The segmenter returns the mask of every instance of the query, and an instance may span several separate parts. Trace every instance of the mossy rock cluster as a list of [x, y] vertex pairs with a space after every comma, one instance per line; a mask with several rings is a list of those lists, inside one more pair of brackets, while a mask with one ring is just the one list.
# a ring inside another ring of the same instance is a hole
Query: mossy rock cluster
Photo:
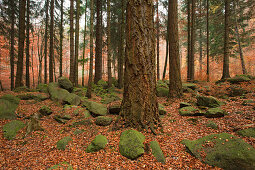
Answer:
[[68, 121], [72, 119], [72, 117], [71, 116], [67, 114], [68, 115], [55, 115], [53, 118], [59, 123], [64, 124], [68, 122]]
[[122, 156], [124, 156], [132, 160], [136, 159], [144, 153], [144, 144], [143, 144], [145, 140], [145, 136], [141, 133], [135, 130], [127, 130], [123, 132], [122, 133], [120, 139], [119, 146], [119, 150]]
[[52, 109], [45, 105], [43, 106], [39, 109], [39, 113], [40, 113], [44, 116], [48, 116], [52, 114], [54, 112], [51, 110]]
[[68, 78], [64, 77], [60, 77], [59, 79], [58, 77], [58, 82], [60, 87], [66, 90], [71, 93], [73, 91], [73, 87], [74, 88], [72, 83]]
[[72, 141], [72, 138], [69, 136], [63, 138], [57, 142], [57, 149], [61, 150], [65, 150], [67, 145], [68, 145], [68, 143]]
[[225, 133], [219, 134], [213, 134], [193, 141], [189, 140], [183, 140], [182, 142], [190, 153], [203, 162], [209, 164], [209, 165], [231, 170], [234, 169], [255, 169], [255, 149], [250, 145], [233, 135]]
[[16, 113], [15, 112], [19, 104], [20, 100], [20, 99], [12, 95], [8, 94], [6, 95], [5, 95], [1, 97], [0, 98], [0, 119], [16, 119], [17, 117]]
[[93, 116], [103, 116], [107, 115], [107, 109], [104, 105], [91, 101], [87, 100], [85, 100], [82, 102], [82, 106], [87, 108]]
[[112, 123], [113, 119], [111, 117], [103, 116], [98, 116], [95, 121], [95, 124], [99, 126], [108, 126]]
[[165, 163], [165, 161], [166, 161], [163, 153], [158, 142], [156, 141], [151, 141], [150, 143], [150, 147], [152, 151], [152, 153], [158, 162]]
[[22, 121], [14, 120], [8, 123], [3, 126], [3, 132], [4, 136], [7, 140], [11, 140], [15, 138], [18, 131], [25, 127], [25, 125]]
[[211, 96], [203, 96], [199, 95], [196, 97], [197, 101], [197, 105], [199, 106], [203, 106], [211, 108], [219, 107], [224, 104], [224, 103], [215, 98]]
[[251, 81], [252, 76], [246, 75], [236, 75], [235, 77], [227, 79], [227, 81], [231, 83], [232, 84], [236, 84], [244, 82], [248, 82]]
[[241, 136], [247, 137], [251, 137], [255, 138], [255, 128], [250, 128], [246, 129], [237, 131], [237, 134]]
[[94, 152], [98, 152], [100, 150], [105, 148], [108, 142], [107, 138], [106, 137], [102, 135], [99, 135], [95, 137], [95, 138], [91, 143], [86, 149], [86, 152], [89, 153]]

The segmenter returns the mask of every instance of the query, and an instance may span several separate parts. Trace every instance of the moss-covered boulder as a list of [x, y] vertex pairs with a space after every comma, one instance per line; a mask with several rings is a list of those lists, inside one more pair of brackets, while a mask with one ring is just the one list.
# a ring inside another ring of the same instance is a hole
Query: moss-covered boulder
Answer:
[[193, 83], [183, 83], [182, 86], [184, 89], [188, 88], [194, 90], [197, 88], [197, 85]]
[[247, 93], [247, 91], [241, 87], [237, 86], [232, 86], [227, 89], [228, 91], [228, 95], [231, 97], [241, 96]]
[[11, 140], [15, 138], [16, 135], [19, 130], [25, 127], [25, 125], [22, 121], [14, 120], [8, 123], [3, 126], [3, 132], [4, 136], [7, 140]]
[[111, 124], [113, 120], [111, 117], [103, 116], [98, 116], [95, 121], [95, 124], [99, 126], [107, 126]]
[[168, 112], [164, 109], [166, 108], [161, 104], [159, 104], [159, 115], [164, 115]]
[[99, 135], [95, 137], [95, 138], [91, 143], [86, 149], [86, 152], [89, 153], [94, 152], [98, 152], [100, 150], [105, 148], [108, 142], [107, 138], [106, 137], [102, 135]]
[[43, 106], [39, 109], [39, 113], [40, 113], [44, 116], [48, 116], [52, 114], [54, 112], [51, 110], [52, 109], [45, 105]]
[[40, 92], [44, 93], [48, 93], [48, 84], [39, 84], [36, 89]]
[[57, 142], [57, 149], [61, 150], [65, 150], [67, 145], [68, 145], [68, 143], [72, 141], [72, 138], [69, 136], [63, 138]]
[[64, 77], [60, 77], [59, 79], [58, 77], [58, 82], [60, 87], [68, 91], [68, 92], [72, 92], [73, 90], [73, 84], [72, 83], [68, 78]]
[[30, 100], [43, 101], [49, 98], [48, 95], [44, 94], [40, 94], [26, 93], [22, 93], [24, 94], [20, 94], [15, 97], [17, 97], [21, 99], [22, 100]]
[[246, 129], [237, 131], [237, 134], [241, 136], [247, 137], [251, 137], [255, 138], [255, 128], [250, 128]]
[[72, 93], [70, 93], [66, 90], [61, 88], [59, 88], [57, 83], [49, 83], [48, 88], [49, 93], [52, 100], [58, 102], [65, 104], [75, 105], [79, 105], [81, 101], [80, 97]]
[[243, 106], [250, 106], [255, 105], [255, 101], [253, 100], [244, 100], [242, 103]]
[[141, 133], [135, 130], [127, 130], [123, 132], [122, 133], [120, 139], [119, 146], [119, 150], [121, 154], [121, 155], [133, 160], [134, 159], [138, 158], [140, 156], [144, 153], [144, 144], [143, 144], [145, 140], [145, 136]]
[[197, 101], [197, 105], [199, 106], [203, 106], [212, 108], [219, 107], [224, 104], [224, 103], [215, 98], [211, 96], [203, 96], [199, 95], [196, 97]]
[[20, 100], [20, 99], [12, 95], [8, 94], [6, 95], [5, 95], [1, 97], [0, 98], [0, 119], [16, 119], [17, 117], [16, 113], [15, 112], [19, 104]]
[[180, 108], [192, 106], [190, 103], [185, 102], [181, 102], [180, 104]]
[[198, 113], [200, 113], [198, 109], [194, 108], [195, 107], [187, 106], [189, 107], [184, 107], [179, 109], [179, 114], [182, 116], [196, 116], [200, 114]]
[[87, 119], [85, 120], [81, 120], [73, 123], [72, 126], [72, 127], [83, 126], [81, 125], [88, 126], [89, 126], [93, 124], [92, 120], [91, 119]]
[[103, 116], [107, 115], [107, 109], [104, 105], [91, 101], [87, 100], [85, 100], [82, 102], [82, 106], [87, 108], [93, 116]]
[[92, 116], [91, 115], [89, 111], [87, 110], [86, 110], [83, 112], [84, 118], [88, 118]]
[[226, 114], [226, 112], [220, 108], [209, 108], [205, 114], [205, 117], [209, 118], [213, 118], [224, 117]]
[[227, 79], [227, 81], [231, 83], [232, 84], [236, 84], [244, 82], [248, 82], [252, 80], [247, 76], [241, 75], [236, 75], [235, 77]]
[[115, 104], [110, 106], [109, 105], [108, 110], [109, 114], [118, 115], [120, 113], [121, 109], [121, 105], [119, 104]]
[[152, 153], [158, 162], [165, 163], [165, 158], [163, 153], [158, 142], [156, 141], [151, 141], [150, 144], [150, 148], [152, 149]]
[[163, 87], [158, 87], [156, 88], [157, 92], [157, 96], [160, 97], [168, 97], [169, 92], [169, 88]]
[[53, 118], [59, 123], [65, 124], [66, 123], [73, 118], [69, 115], [67, 114], [65, 115], [55, 115]]
[[115, 101], [119, 101], [120, 99], [117, 95], [113, 94], [109, 94], [111, 95], [104, 96], [101, 101], [102, 104], [109, 104]]
[[237, 169], [255, 169], [255, 149], [250, 145], [233, 135], [225, 133], [215, 134], [204, 137], [194, 141], [186, 140], [181, 141], [186, 147], [189, 152], [197, 158], [206, 163], [212, 166], [220, 167], [221, 168], [230, 170]]
[[206, 127], [209, 127], [213, 129], [218, 129], [218, 125], [214, 122], [212, 121], [208, 121], [206, 125]]

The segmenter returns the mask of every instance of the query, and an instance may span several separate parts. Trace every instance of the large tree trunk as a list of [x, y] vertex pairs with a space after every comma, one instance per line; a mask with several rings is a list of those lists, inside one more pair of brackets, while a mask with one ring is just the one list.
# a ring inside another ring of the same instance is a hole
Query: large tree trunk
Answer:
[[26, 85], [29, 89], [30, 87], [30, 74], [29, 76], [30, 72], [29, 69], [30, 69], [29, 65], [30, 61], [28, 60], [30, 60], [29, 51], [30, 41], [29, 43], [30, 39], [29, 40], [30, 32], [30, 24], [29, 20], [30, 20], [29, 14], [30, 12], [29, 8], [30, 4], [30, 0], [27, 0], [27, 10], [26, 8], [27, 12], [26, 11], [27, 15], [27, 18], [26, 16], [27, 21], [26, 22]]
[[121, 114], [124, 118], [127, 124], [140, 130], [146, 128], [150, 127], [153, 132], [154, 130], [153, 125], [159, 123], [158, 104], [156, 94], [156, 82], [155, 59], [155, 47], [156, 43], [155, 38], [155, 34], [153, 20], [153, 0], [141, 1], [129, 0], [127, 4], [127, 11], [126, 44], [126, 49], [124, 81], [124, 91], [122, 105]]
[[190, 54], [191, 52], [190, 61], [191, 59], [190, 66], [191, 67], [190, 74], [190, 81], [194, 81], [195, 70], [194, 66], [195, 67], [194, 63], [195, 57], [194, 59], [195, 51], [195, 1], [197, 0], [192, 0], [192, 5], [191, 20], [191, 41], [190, 43], [191, 47], [190, 51], [191, 49]]
[[73, 17], [74, 11], [74, 0], [70, 0], [70, 76], [69, 78], [72, 83], [74, 83], [75, 79], [74, 81], [75, 78], [74, 75], [75, 77], [74, 72], [75, 72], [74, 67], [74, 25], [73, 21], [74, 15]]
[[10, 77], [11, 75], [11, 90], [15, 89], [14, 88], [14, 60], [15, 50], [14, 52], [15, 48], [14, 49], [15, 41], [15, 13], [14, 4], [14, 0], [10, 0], [10, 6], [11, 12], [10, 16], [11, 24], [11, 31], [10, 33], [11, 37], [10, 41], [11, 46], [10, 51], [10, 61], [11, 73]]
[[15, 86], [16, 88], [22, 86], [23, 86], [22, 78], [23, 74], [23, 67], [24, 49], [25, 31], [25, 18], [26, 4], [26, 0], [19, 0], [19, 32], [18, 49], [18, 59], [17, 68], [16, 77]]
[[178, 4], [177, 0], [169, 0], [168, 16], [169, 30], [171, 30], [169, 33], [169, 66], [170, 64], [169, 71], [169, 97], [181, 97], [182, 95], [182, 86], [180, 70], [180, 63], [179, 46], [178, 27]]
[[86, 41], [86, 31], [87, 23], [86, 25], [87, 21], [87, 0], [86, 0], [85, 9], [85, 23], [84, 30], [83, 45], [83, 51], [82, 60], [83, 58], [82, 67], [82, 85], [84, 88], [85, 84], [84, 76], [85, 66], [85, 60], [86, 56], [85, 58], [86, 44], [85, 45]]
[[45, 44], [44, 51], [44, 58], [45, 56], [44, 61], [44, 83], [47, 84], [47, 74], [48, 76], [47, 71], [48, 73], [47, 66], [47, 60], [48, 44], [48, 26], [49, 14], [48, 10], [49, 4], [49, 0], [46, 0], [46, 5], [45, 3], [46, 8], [45, 10], [46, 16], [45, 31], [45, 42], [44, 46]]
[[75, 34], [75, 59], [74, 64], [75, 62], [74, 66], [75, 74], [74, 73], [75, 77], [74, 75], [75, 79], [75, 84], [76, 88], [78, 85], [78, 65], [79, 49], [79, 28], [80, 12], [80, 0], [76, 0], [76, 19]]
[[61, 10], [60, 8], [61, 12], [61, 16], [60, 27], [60, 57], [59, 61], [60, 59], [59, 63], [60, 61], [59, 72], [61, 78], [63, 75], [63, 15], [64, 13], [63, 8], [64, 0], [61, 0]]
[[225, 26], [224, 43], [224, 51], [223, 68], [223, 74], [221, 79], [231, 78], [230, 77], [229, 70], [229, 33], [230, 27], [229, 23], [230, 11], [230, 2], [229, 0], [225, 0]]
[[108, 72], [108, 86], [109, 88], [112, 87], [112, 75], [111, 68], [112, 70], [111, 65], [111, 56], [112, 58], [111, 54], [112, 56], [111, 49], [111, 33], [110, 35], [111, 31], [111, 26], [110, 22], [111, 16], [111, 11], [110, 0], [107, 0], [107, 54], [108, 62], [107, 60]]
[[86, 97], [91, 98], [92, 87], [93, 71], [93, 49], [94, 51], [93, 46], [93, 30], [94, 24], [93, 26], [94, 16], [93, 18], [94, 14], [94, 4], [93, 0], [90, 0], [90, 60], [89, 73], [88, 88], [86, 93]]
[[157, 12], [156, 17], [156, 25], [157, 29], [156, 27], [157, 31], [157, 80], [161, 79], [160, 78], [160, 66], [159, 51], [159, 32], [160, 34], [159, 25], [159, 11], [158, 13], [159, 9], [158, 11], [159, 0], [157, 0], [156, 3], [156, 8]]
[[95, 84], [100, 80], [102, 79], [102, 24], [102, 17], [101, 12], [102, 4], [101, 0], [97, 0], [96, 2], [97, 14], [96, 31], [96, 47], [95, 52], [96, 50], [95, 59], [95, 77], [94, 82]]
[[187, 1], [187, 6], [188, 20], [187, 18], [188, 22], [187, 28], [188, 28], [187, 32], [188, 36], [187, 49], [187, 81], [190, 81], [191, 77], [191, 66], [192, 68], [191, 63], [191, 32], [190, 34], [191, 30], [191, 23], [190, 8], [190, 0]]
[[54, 0], [51, 0], [50, 13], [51, 18], [50, 23], [50, 50], [49, 54], [50, 52], [49, 57], [49, 82], [53, 82], [53, 67], [54, 51]]
[[207, 41], [206, 45], [207, 43], [207, 48], [206, 46], [207, 50], [207, 73], [206, 71], [207, 75], [207, 82], [211, 81], [210, 80], [210, 65], [209, 50], [209, 0], [207, 0], [207, 13], [206, 18], [207, 16], [206, 24], [207, 38], [206, 42]]

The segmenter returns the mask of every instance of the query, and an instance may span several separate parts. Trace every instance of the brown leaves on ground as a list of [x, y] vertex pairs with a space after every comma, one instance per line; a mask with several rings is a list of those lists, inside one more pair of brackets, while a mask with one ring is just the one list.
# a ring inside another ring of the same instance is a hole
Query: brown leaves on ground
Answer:
[[[37, 112], [41, 106], [46, 105], [52, 109], [53, 115], [43, 117], [40, 121], [41, 126], [45, 131], [36, 131], [24, 138], [25, 133], [25, 129], [18, 133], [15, 139], [10, 141], [3, 138], [2, 126], [10, 120], [0, 120], [0, 169], [45, 169], [62, 162], [68, 162], [75, 169], [219, 169], [208, 166], [186, 152], [185, 147], [180, 142], [184, 139], [194, 140], [213, 133], [220, 133], [225, 132], [237, 135], [233, 130], [237, 127], [241, 128], [254, 123], [255, 114], [252, 106], [243, 106], [241, 97], [233, 97], [227, 100], [222, 100], [228, 103], [221, 107], [230, 114], [222, 118], [188, 117], [183, 117], [179, 116], [178, 111], [180, 102], [196, 102], [193, 94], [185, 94], [182, 99], [176, 99], [158, 98], [159, 102], [164, 105], [168, 115], [160, 118], [165, 132], [155, 136], [151, 133], [143, 132], [146, 137], [146, 144], [153, 140], [158, 141], [166, 158], [166, 164], [162, 164], [156, 161], [151, 153], [146, 153], [136, 160], [130, 160], [120, 155], [118, 145], [121, 132], [127, 129], [122, 129], [115, 131], [108, 131], [111, 126], [105, 127], [99, 127], [94, 124], [85, 126], [74, 127], [70, 126], [73, 122], [80, 120], [82, 112], [82, 107], [74, 107], [64, 110], [62, 105], [55, 103], [49, 99], [41, 102], [37, 102], [33, 100], [21, 100], [17, 113], [22, 121], [29, 122], [24, 118]], [[86, 153], [85, 149], [98, 133], [104, 135], [108, 138], [108, 144], [106, 148], [96, 153]], [[203, 83], [198, 87], [203, 90], [199, 93], [207, 93], [207, 95], [214, 95], [220, 92], [227, 93], [228, 84], [218, 86], [213, 84]], [[73, 141], [67, 146], [65, 151], [56, 150], [56, 145], [57, 141], [66, 136], [71, 136]], [[69, 114], [74, 118], [65, 124], [59, 124], [52, 118], [58, 114]], [[247, 98], [255, 100], [254, 82], [253, 84], [242, 84], [241, 86], [251, 92], [246, 95]], [[255, 138], [241, 137], [248, 143], [255, 147]], [[218, 125], [218, 129], [213, 129], [206, 126], [209, 121], [213, 121]], [[74, 134], [75, 129], [85, 130], [79, 136]], [[11, 92], [0, 92], [0, 96], [9, 93], [16, 95], [18, 94]], [[74, 114], [74, 110], [80, 108], [78, 116]], [[187, 120], [191, 118], [198, 119], [195, 123]], [[94, 101], [100, 102], [100, 98], [94, 96]], [[209, 86], [211, 90], [202, 89], [205, 86]], [[116, 116], [111, 115], [115, 120]]]

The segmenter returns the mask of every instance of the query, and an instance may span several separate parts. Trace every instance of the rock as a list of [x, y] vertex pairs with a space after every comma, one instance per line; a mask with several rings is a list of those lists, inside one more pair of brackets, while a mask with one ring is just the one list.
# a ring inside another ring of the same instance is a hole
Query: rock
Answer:
[[164, 87], [157, 87], [156, 91], [157, 89], [157, 96], [160, 97], [168, 97], [169, 91], [169, 89]]
[[12, 95], [8, 94], [6, 95], [5, 95], [1, 97], [0, 98], [0, 119], [16, 119], [17, 117], [16, 113], [15, 112], [19, 104], [20, 100], [20, 99]]
[[48, 93], [48, 85], [46, 84], [40, 84], [37, 86], [37, 90], [40, 92], [44, 93]]
[[221, 168], [230, 170], [235, 169], [255, 169], [255, 150], [253, 147], [242, 140], [230, 134], [224, 133], [219, 134], [215, 134], [204, 137], [194, 141], [187, 140], [183, 140], [181, 143], [185, 145], [188, 151], [192, 153], [195, 157], [208, 164], [212, 166], [220, 167]]
[[192, 106], [190, 103], [185, 102], [181, 102], [180, 104], [180, 108]]
[[119, 114], [121, 110], [121, 105], [119, 104], [114, 104], [116, 105], [112, 105], [108, 107], [108, 110], [109, 114], [118, 115], [119, 115]]
[[60, 77], [59, 79], [58, 77], [58, 82], [60, 87], [66, 90], [71, 93], [73, 90], [73, 84], [72, 83], [68, 78], [64, 77]]
[[121, 99], [117, 96], [115, 95], [112, 95], [108, 96], [104, 96], [101, 101], [102, 104], [109, 104], [115, 101], [119, 101]]
[[86, 149], [86, 152], [89, 153], [94, 152], [98, 152], [100, 150], [105, 148], [107, 143], [108, 143], [108, 141], [106, 137], [102, 135], [99, 135], [95, 137], [95, 138], [91, 143]]
[[134, 159], [138, 158], [140, 156], [144, 153], [144, 144], [143, 144], [145, 140], [145, 136], [141, 133], [135, 130], [127, 130], [123, 132], [122, 133], [120, 139], [119, 146], [119, 150], [121, 154], [121, 155], [133, 160]]
[[15, 97], [17, 97], [21, 99], [22, 100], [30, 100], [43, 101], [49, 98], [48, 95], [44, 94], [36, 94], [30, 93], [26, 93], [24, 94], [20, 94]]
[[213, 118], [224, 117], [226, 114], [226, 112], [220, 108], [209, 108], [205, 114], [205, 117], [209, 118]]
[[165, 163], [165, 158], [163, 153], [158, 142], [156, 141], [151, 141], [150, 144], [150, 148], [152, 149], [152, 153], [158, 162]]
[[25, 86], [20, 86], [22, 87], [18, 87], [14, 89], [14, 92], [30, 92], [30, 89]]
[[165, 107], [161, 104], [159, 104], [159, 115], [164, 115], [168, 112], [164, 109]]
[[214, 122], [212, 121], [208, 121], [208, 124], [207, 122], [206, 127], [209, 127], [213, 129], [218, 129], [218, 125]]
[[194, 108], [195, 107], [187, 106], [189, 107], [184, 107], [180, 109], [179, 110], [179, 114], [182, 116], [194, 116], [199, 115], [199, 110]]
[[88, 126], [93, 124], [92, 120], [90, 119], [85, 119], [87, 120], [83, 120], [75, 122], [72, 124], [72, 127], [76, 127], [81, 125]]
[[197, 85], [193, 83], [183, 83], [182, 86], [184, 89], [189, 88], [193, 90], [195, 90], [197, 87]]
[[68, 143], [72, 141], [72, 138], [69, 136], [63, 138], [57, 142], [57, 149], [61, 150], [65, 150], [67, 145], [68, 145]]
[[247, 91], [241, 87], [236, 86], [232, 86], [227, 89], [228, 91], [228, 95], [231, 97], [241, 96], [247, 93]]
[[8, 123], [3, 126], [3, 132], [4, 136], [7, 140], [11, 140], [15, 138], [16, 135], [19, 130], [25, 127], [25, 125], [22, 121], [14, 120]]
[[231, 83], [232, 84], [236, 84], [244, 82], [248, 82], [252, 80], [249, 78], [249, 77], [241, 75], [236, 75], [235, 77], [227, 79], [227, 81]]
[[197, 105], [199, 106], [203, 106], [213, 108], [218, 107], [224, 104], [224, 103], [211, 96], [201, 96], [199, 95], [195, 98], [197, 98]]
[[82, 102], [82, 106], [87, 108], [93, 116], [103, 116], [107, 115], [107, 109], [104, 105], [91, 101], [87, 100], [85, 100]]
[[243, 106], [253, 106], [251, 105], [255, 104], [255, 101], [253, 100], [244, 100], [242, 103]]
[[61, 115], [55, 115], [53, 118], [59, 123], [60, 123], [64, 124], [68, 122], [68, 120], [72, 119], [71, 118], [71, 116], [69, 115], [59, 116]]
[[55, 101], [65, 104], [75, 105], [79, 105], [81, 101], [80, 97], [72, 93], [69, 93], [67, 90], [59, 88], [57, 84], [55, 83], [50, 83], [48, 86], [48, 90], [51, 98], [54, 102]]
[[82, 97], [86, 96], [87, 89], [85, 88], [75, 88], [72, 90], [74, 91], [72, 92], [80, 97]]
[[48, 116], [52, 114], [53, 113], [51, 109], [47, 106], [43, 105], [45, 106], [43, 106], [39, 109], [39, 113], [40, 113], [44, 116]]
[[88, 118], [92, 116], [91, 115], [89, 111], [87, 110], [86, 110], [83, 112], [84, 118]]
[[246, 129], [237, 131], [237, 134], [241, 136], [247, 137], [251, 137], [255, 138], [255, 128], [250, 128]]
[[95, 124], [99, 126], [107, 126], [111, 124], [113, 120], [111, 117], [103, 116], [98, 116], [95, 121]]

